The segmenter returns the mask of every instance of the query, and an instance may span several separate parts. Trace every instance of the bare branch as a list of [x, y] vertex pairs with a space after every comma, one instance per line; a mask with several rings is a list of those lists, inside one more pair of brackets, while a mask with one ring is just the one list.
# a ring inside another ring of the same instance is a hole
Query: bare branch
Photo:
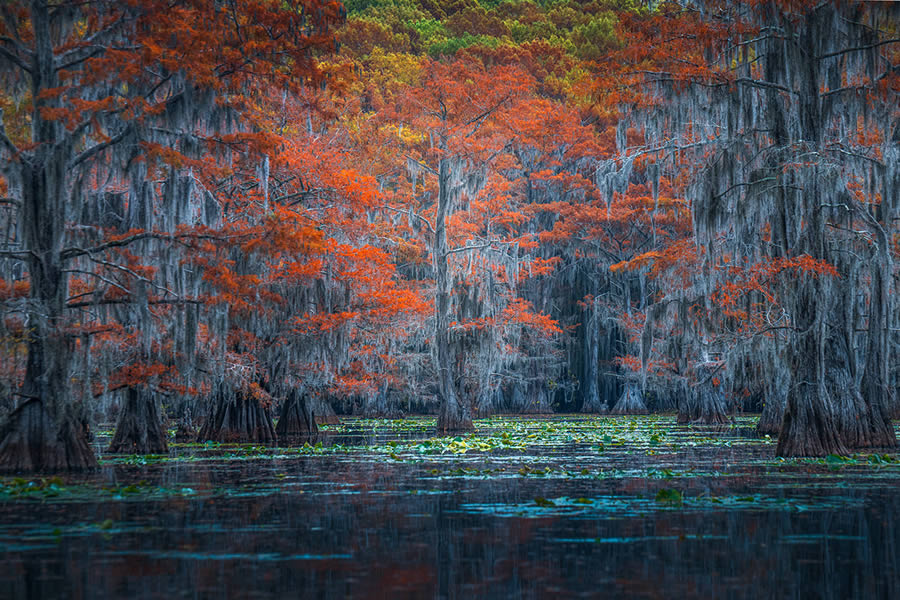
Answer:
[[777, 84], [765, 81], [746, 78], [739, 78], [734, 80], [734, 83], [746, 84], [754, 87], [758, 87], [770, 89], [773, 89], [787, 93], [797, 93], [792, 90], [784, 86]]
[[80, 248], [76, 247], [64, 249], [60, 255], [62, 260], [66, 260], [77, 257], [102, 252], [109, 249], [127, 246], [137, 241], [148, 239], [158, 239], [165, 236], [152, 232], [142, 232], [119, 240], [115, 240], [90, 248]]
[[199, 240], [218, 241], [226, 241], [240, 236], [233, 236], [195, 233], [179, 234], [172, 234], [156, 232], [142, 232], [120, 239], [111, 241], [89, 248], [72, 247], [64, 249], [60, 254], [63, 261], [81, 256], [96, 254], [113, 248], [124, 247], [141, 240], [154, 239], [187, 245], [191, 241]]
[[0, 251], [0, 258], [24, 261], [30, 258], [38, 258], [34, 252], [30, 251]]
[[403, 214], [407, 214], [423, 222], [426, 226], [429, 232], [433, 234], [434, 233], [434, 229], [430, 221], [426, 218], [417, 213], [414, 212], [410, 209], [404, 209], [391, 206], [387, 205], [384, 205], [384, 208], [389, 210]]
[[[114, 299], [107, 299], [99, 301], [90, 301], [70, 302], [66, 304], [66, 308], [80, 308], [109, 305], [113, 305], [134, 304], [136, 300], [128, 298], [116, 298]], [[205, 300], [190, 298], [175, 298], [171, 299], [160, 299], [148, 300], [147, 304], [151, 306], [160, 305], [185, 305], [189, 304], [198, 305], [205, 304]]]
[[[148, 284], [152, 287], [176, 298], [180, 297], [177, 293], [163, 286], [157, 284], [151, 280], [141, 275], [133, 270], [121, 265], [112, 262], [99, 259], [89, 255], [88, 259], [97, 264], [116, 270], [123, 272], [135, 278], [140, 281]], [[130, 293], [130, 291], [124, 288], [120, 288]]]
[[765, 177], [756, 181], [735, 183], [727, 189], [719, 194], [715, 195], [717, 199], [722, 197], [726, 195], [736, 188], [741, 187], [749, 186], [766, 181], [776, 181], [777, 177], [771, 176], [769, 177]]
[[447, 250], [444, 254], [445, 257], [450, 255], [456, 253], [472, 250], [476, 250], [488, 248], [497, 243], [499, 243], [499, 240], [491, 240], [491, 241], [478, 245], [469, 245], [455, 248]]
[[76, 273], [94, 277], [113, 287], [117, 288], [126, 293], [132, 293], [129, 289], [116, 282], [109, 279], [99, 274], [94, 272], [77, 269], [67, 269], [62, 272], [72, 273]]
[[75, 66], [88, 60], [104, 52], [107, 48], [100, 46], [94, 46], [83, 56], [72, 58], [68, 57], [79, 51], [87, 50], [87, 47], [82, 47], [65, 54], [56, 60], [67, 60], [56, 66], [56, 70], [58, 71], [70, 69]]
[[31, 68], [16, 54], [12, 52], [2, 45], [0, 45], [0, 55], [6, 58], [10, 62], [21, 70], [31, 74], [32, 72]]
[[129, 123], [121, 132], [104, 142], [95, 145], [82, 152], [73, 159], [69, 164], [69, 168], [73, 168], [86, 161], [106, 149], [120, 142], [130, 133], [132, 128]]
[[821, 60], [832, 57], [852, 52], [867, 50], [879, 47], [886, 44], [900, 43], [900, 38], [892, 38], [894, 39], [883, 40], [869, 45], [843, 49], [822, 55], [816, 57], [817, 60]]

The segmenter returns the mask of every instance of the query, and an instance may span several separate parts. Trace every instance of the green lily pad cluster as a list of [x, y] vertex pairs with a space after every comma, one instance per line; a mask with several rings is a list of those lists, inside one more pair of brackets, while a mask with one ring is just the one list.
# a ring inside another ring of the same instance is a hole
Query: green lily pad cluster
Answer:
[[53, 477], [37, 479], [33, 480], [19, 477], [8, 479], [0, 481], [0, 497], [15, 498], [48, 498], [57, 497], [66, 490], [64, 483], [59, 477]]
[[145, 500], [170, 498], [174, 496], [192, 496], [196, 494], [195, 490], [189, 487], [168, 487], [151, 484], [143, 480], [123, 485], [106, 485], [98, 483], [72, 482], [65, 482], [58, 477], [31, 479], [17, 477], [0, 480], [0, 500], [78, 501], [103, 500]]

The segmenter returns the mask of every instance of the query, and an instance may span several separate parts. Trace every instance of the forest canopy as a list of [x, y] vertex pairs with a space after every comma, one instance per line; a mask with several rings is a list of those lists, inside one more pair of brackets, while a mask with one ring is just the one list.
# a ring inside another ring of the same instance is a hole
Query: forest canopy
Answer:
[[96, 423], [118, 420], [111, 452], [163, 452], [169, 418], [190, 439], [265, 442], [302, 437], [336, 414], [435, 413], [441, 432], [469, 430], [473, 418], [499, 412], [677, 412], [679, 422], [726, 424], [736, 411], [761, 412], [759, 432], [777, 435], [779, 456], [818, 456], [897, 444], [891, 418], [900, 412], [900, 314], [895, 303], [900, 279], [900, 7], [892, 3], [842, 1], [460, 0], [173, 0], [17, 0], [0, 6], [0, 470], [85, 469], [98, 464], [89, 439]]

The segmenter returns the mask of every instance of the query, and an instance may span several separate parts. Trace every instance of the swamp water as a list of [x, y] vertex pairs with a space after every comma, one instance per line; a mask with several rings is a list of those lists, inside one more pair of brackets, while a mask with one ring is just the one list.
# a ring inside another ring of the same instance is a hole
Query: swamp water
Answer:
[[672, 416], [620, 417], [555, 416], [546, 418], [500, 417], [478, 421], [475, 435], [432, 438], [433, 419], [417, 418], [399, 421], [353, 419], [325, 428], [314, 443], [292, 448], [174, 443], [169, 456], [104, 456], [99, 473], [59, 478], [0, 478], [0, 598], [91, 598], [418, 597], [840, 598], [900, 598], [900, 463], [894, 453], [783, 461], [774, 457], [774, 440], [753, 436], [754, 419], [742, 418], [725, 429], [676, 426]]

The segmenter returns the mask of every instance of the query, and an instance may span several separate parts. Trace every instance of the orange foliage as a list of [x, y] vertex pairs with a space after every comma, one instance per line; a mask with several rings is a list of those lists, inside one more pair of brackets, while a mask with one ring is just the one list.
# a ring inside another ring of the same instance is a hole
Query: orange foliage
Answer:
[[531, 303], [520, 298], [516, 298], [511, 301], [503, 311], [503, 318], [508, 322], [514, 323], [523, 326], [540, 335], [551, 336], [562, 333], [562, 330], [556, 321], [547, 315], [534, 312]]

